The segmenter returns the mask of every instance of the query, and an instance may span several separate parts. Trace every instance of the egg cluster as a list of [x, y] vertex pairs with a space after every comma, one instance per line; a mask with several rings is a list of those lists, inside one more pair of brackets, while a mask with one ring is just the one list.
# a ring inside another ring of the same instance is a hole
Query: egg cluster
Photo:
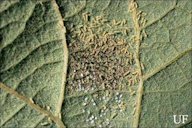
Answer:
[[111, 121], [121, 113], [123, 114], [126, 110], [128, 106], [127, 101], [125, 101], [124, 94], [122, 93], [126, 92], [130, 96], [134, 96], [136, 89], [136, 85], [138, 81], [138, 75], [137, 68], [135, 65], [134, 54], [133, 52], [134, 48], [132, 44], [132, 38], [124, 38], [132, 31], [131, 28], [126, 27], [127, 22], [124, 20], [119, 21], [115, 20], [109, 21], [101, 16], [91, 17], [90, 13], [83, 13], [82, 17], [83, 23], [82, 25], [67, 25], [71, 26], [69, 38], [70, 39], [69, 46], [69, 65], [67, 81], [66, 92], [69, 95], [85, 95], [80, 103], [82, 109], [81, 111], [86, 119], [84, 120], [88, 127], [89, 126], [108, 127], [112, 126]]

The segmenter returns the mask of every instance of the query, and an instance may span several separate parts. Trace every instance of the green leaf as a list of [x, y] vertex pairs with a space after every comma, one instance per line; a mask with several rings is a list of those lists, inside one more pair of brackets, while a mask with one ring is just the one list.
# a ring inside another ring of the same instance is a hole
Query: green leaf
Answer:
[[181, 124], [177, 125], [173, 123], [173, 115], [189, 115], [187, 123], [186, 121], [186, 126], [190, 127], [188, 122], [192, 122], [192, 113], [191, 109], [192, 103], [190, 99], [192, 96], [192, 77], [191, 73], [192, 69], [192, 57], [191, 59], [192, 51], [192, 39], [191, 34], [192, 30], [191, 26], [192, 22], [191, 20], [192, 2], [189, 0], [180, 0], [178, 1], [166, 1], [152, 2], [148, 4], [144, 1], [139, 1], [139, 10], [146, 12], [147, 14], [148, 23], [145, 27], [146, 32], [149, 38], [144, 39], [141, 48], [141, 60], [145, 65], [146, 69], [143, 71], [145, 80], [144, 85], [144, 89], [142, 102], [140, 123], [139, 126], [142, 127], [172, 127], [185, 126], [185, 124]]
[[62, 20], [55, 1], [39, 2], [28, 0], [8, 1], [4, 0], [0, 2], [0, 81], [6, 85], [1, 84], [0, 95], [0, 127], [4, 128], [11, 127], [42, 127], [43, 124], [48, 126], [55, 125], [48, 119], [54, 120], [54, 118], [58, 121], [62, 102], [63, 101], [64, 87], [67, 59], [67, 51], [65, 41], [65, 32]]
[[[154, 128], [167, 128], [181, 127], [186, 128], [191, 127], [192, 121], [191, 101], [192, 93], [192, 77], [191, 73], [192, 69], [192, 36], [191, 17], [192, 5], [191, 0], [173, 0], [167, 1], [161, 0], [157, 1], [137, 0], [55, 0], [44, 0], [40, 1], [36, 0], [16, 0], [10, 1], [4, 0], [0, 2], [0, 115], [0, 127], [64, 127], [63, 123], [68, 127], [99, 127]], [[188, 119], [185, 123], [175, 124], [173, 115], [188, 115]], [[67, 48], [65, 38], [65, 29], [63, 25], [63, 20], [67, 30], [67, 37], [69, 52], [69, 64], [67, 65], [68, 59]], [[67, 67], [68, 65], [68, 70], [65, 97], [64, 96], [65, 80]], [[64, 98], [64, 104], [62, 104]]]
[[[71, 0], [67, 1], [57, 0], [68, 31], [67, 37], [69, 44], [69, 72], [67, 80], [65, 100], [63, 108], [63, 119], [68, 127], [131, 127], [139, 127], [143, 128], [148, 127], [169, 127], [189, 126], [192, 119], [191, 102], [190, 97], [192, 97], [191, 74], [192, 69], [191, 62], [192, 45], [191, 40], [191, 6], [192, 1], [188, 0], [154, 1], [137, 0], [136, 3], [130, 1], [120, 0], [115, 1], [109, 0], [101, 0], [75, 1]], [[173, 115], [188, 115], [188, 121], [183, 124], [175, 125]], [[122, 42], [123, 39], [126, 43], [121, 45], [115, 45]], [[103, 33], [111, 33], [111, 36], [107, 35]], [[125, 48], [127, 52], [121, 53]], [[126, 23], [121, 23], [126, 19]], [[136, 95], [134, 95], [133, 91], [136, 91]]]

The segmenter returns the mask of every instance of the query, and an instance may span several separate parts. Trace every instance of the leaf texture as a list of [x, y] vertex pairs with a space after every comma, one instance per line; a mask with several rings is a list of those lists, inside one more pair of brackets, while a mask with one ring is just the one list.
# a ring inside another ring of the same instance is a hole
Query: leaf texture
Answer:
[[[191, 37], [191, 0], [153, 1], [136, 0], [136, 2], [124, 0], [120, 1], [107, 0], [81, 1], [65, 1], [57, 0], [60, 6], [60, 10], [64, 19], [65, 24], [69, 33], [67, 37], [69, 41], [69, 71], [67, 89], [65, 103], [63, 107], [63, 119], [68, 127], [131, 127], [138, 127], [142, 128], [151, 127], [163, 128], [180, 127], [191, 127], [190, 123], [192, 118], [191, 108], [192, 104], [190, 98], [192, 95], [191, 91], [192, 89], [191, 82], [192, 78], [191, 73], [191, 52], [192, 48]], [[128, 54], [119, 52], [119, 46], [114, 46], [115, 50], [112, 48], [113, 42], [117, 42], [123, 38], [129, 47], [122, 46], [127, 48]], [[178, 125], [174, 124], [173, 115], [189, 115], [187, 123]], [[101, 39], [105, 37], [105, 33], [109, 33], [113, 36], [108, 37], [106, 42]], [[139, 77], [134, 75], [135, 72], [139, 74], [139, 67], [141, 70]], [[133, 63], [128, 62], [131, 58], [130, 55], [133, 55]], [[136, 79], [135, 84], [129, 82], [134, 78]], [[95, 38], [88, 38], [92, 33]], [[125, 72], [131, 72], [124, 76]], [[108, 47], [105, 49], [105, 42]], [[126, 23], [121, 23], [126, 19]], [[139, 58], [139, 64], [136, 63]], [[111, 82], [110, 78], [115, 80]], [[101, 74], [101, 79], [98, 78]]]
[[[191, 35], [192, 31], [192, 4], [191, 0], [171, 0], [167, 1], [161, 0], [156, 1], [150, 0], [60, 0], [53, 1], [51, 0], [34, 1], [30, 0], [21, 0], [9, 1], [3, 0], [0, 4], [0, 82], [4, 83], [6, 86], [1, 85], [0, 96], [0, 127], [64, 127], [63, 122], [68, 128], [84, 127], [91, 128], [89, 127], [146, 128], [173, 128], [177, 127], [186, 128], [190, 128], [192, 123], [192, 103], [191, 99], [192, 95], [192, 57], [192, 39]], [[173, 115], [188, 115], [188, 119], [185, 123], [175, 124]], [[65, 29], [63, 23], [65, 24], [67, 33], [66, 38], [68, 44], [69, 54], [69, 64], [68, 61], [68, 55], [65, 37]], [[64, 94], [66, 73], [67, 74], [65, 96]], [[23, 95], [25, 98], [18, 98]], [[38, 105], [41, 109], [36, 109]], [[50, 122], [50, 117], [54, 122]], [[64, 104], [62, 104], [64, 97]]]
[[[50, 112], [57, 117], [59, 116], [62, 102], [63, 101], [64, 83], [66, 71], [66, 67], [67, 59], [66, 61], [67, 51], [65, 41], [65, 31], [61, 17], [56, 4], [54, 1], [45, 1], [39, 2], [28, 0], [21, 0], [19, 1], [2, 1], [0, 5], [0, 35], [1, 39], [0, 46], [0, 81], [19, 94], [31, 100], [31, 102]], [[0, 92], [0, 127], [4, 128], [11, 127], [42, 127], [41, 125], [47, 122], [47, 126], [56, 125], [47, 120], [47, 115], [37, 111], [25, 102], [2, 89]]]

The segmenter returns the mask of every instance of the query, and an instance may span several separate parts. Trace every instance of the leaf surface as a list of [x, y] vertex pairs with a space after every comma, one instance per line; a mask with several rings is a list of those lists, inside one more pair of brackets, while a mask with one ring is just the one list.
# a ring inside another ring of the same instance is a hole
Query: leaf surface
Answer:
[[[191, 62], [192, 45], [191, 40], [191, 0], [151, 1], [137, 0], [136, 3], [129, 1], [122, 0], [112, 1], [114, 0], [74, 1], [71, 0], [67, 1], [57, 0], [60, 6], [60, 10], [64, 19], [68, 32], [67, 38], [69, 43], [69, 71], [67, 89], [65, 103], [63, 107], [63, 119], [68, 127], [76, 127], [80, 126], [85, 127], [131, 127], [139, 127], [143, 128], [148, 127], [179, 127], [190, 126], [192, 118], [191, 103], [190, 97], [192, 97], [191, 74], [192, 69]], [[188, 121], [183, 124], [175, 125], [173, 119], [173, 115], [181, 115], [189, 115]], [[111, 47], [121, 41], [123, 38], [127, 45], [117, 46]], [[122, 53], [120, 52], [123, 47], [127, 49], [128, 53]], [[111, 33], [112, 36], [106, 36], [102, 33]], [[129, 55], [133, 55], [133, 63], [130, 62], [131, 56]], [[141, 68], [140, 76], [134, 74], [138, 73]], [[106, 42], [101, 39], [108, 38]], [[126, 23], [121, 23], [126, 19]], [[93, 34], [94, 38], [89, 37]], [[103, 23], [101, 19], [105, 19]], [[105, 42], [107, 46], [105, 50]], [[135, 77], [136, 81], [133, 80]], [[135, 90], [136, 94], [133, 93]], [[137, 62], [138, 58], [139, 64]], [[128, 72], [128, 74], [124, 76]]]
[[[192, 77], [191, 73], [192, 69], [192, 39], [191, 35], [192, 31], [191, 0], [172, 0], [168, 1], [138, 0], [61, 0], [51, 1], [47, 0], [39, 1], [22, 0], [8, 1], [3, 0], [0, 4], [0, 81], [6, 85], [0, 84], [0, 127], [55, 127], [56, 125], [50, 122], [50, 118], [58, 125], [62, 127], [64, 122], [67, 127], [99, 127], [154, 128], [166, 128], [182, 127], [186, 128], [191, 127], [192, 121], [191, 101], [192, 93]], [[67, 67], [68, 54], [65, 39], [65, 31], [63, 21], [67, 30], [67, 39], [69, 50], [69, 59], [67, 80], [64, 103], [62, 107], [65, 79]], [[173, 115], [188, 115], [188, 120], [182, 124], [174, 124]], [[63, 123], [59, 118], [60, 110]], [[56, 1], [60, 9], [57, 9]]]
[[[46, 124], [49, 126], [56, 124], [46, 120], [50, 113], [56, 117], [58, 117], [60, 112], [61, 106], [63, 99], [64, 83], [66, 71], [67, 55], [67, 51], [65, 41], [65, 33], [62, 20], [56, 4], [54, 1], [50, 1], [38, 2], [29, 0], [11, 1], [9, 2], [5, 0], [0, 2], [0, 74], [0, 82], [5, 84], [8, 88], [8, 92], [3, 89], [3, 84], [1, 84], [0, 97], [0, 127], [4, 128], [11, 127], [43, 127], [40, 125]], [[34, 107], [36, 105], [42, 108], [38, 113]], [[43, 110], [50, 111], [48, 115]]]

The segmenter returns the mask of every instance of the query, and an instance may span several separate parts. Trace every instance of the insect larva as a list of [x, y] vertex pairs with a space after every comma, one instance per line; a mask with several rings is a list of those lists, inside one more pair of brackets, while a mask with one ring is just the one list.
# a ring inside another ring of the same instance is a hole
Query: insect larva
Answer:
[[148, 13], [142, 12], [142, 16], [146, 16], [147, 14]]
[[106, 51], [108, 48], [109, 47], [105, 47], [103, 51], [106, 52]]
[[117, 21], [115, 25], [120, 25], [121, 23], [121, 21]]
[[116, 23], [116, 20], [113, 19], [112, 22], [113, 27]]
[[131, 12], [138, 7], [137, 3], [135, 2], [133, 1], [135, 0], [132, 0], [128, 8], [129, 12]]
[[97, 20], [94, 21], [94, 22], [97, 27], [99, 27], [97, 26], [101, 23]]
[[147, 22], [146, 18], [143, 23], [143, 26], [145, 26]]
[[[125, 39], [122, 40], [124, 45], [125, 43], [126, 45], [126, 40]], [[127, 49], [129, 47], [127, 44]]]
[[90, 36], [90, 40], [92, 43], [95, 39], [95, 36], [96, 35], [92, 34]]
[[[130, 78], [128, 81], [128, 86], [131, 86], [131, 82], [132, 83]], [[131, 88], [129, 88], [129, 92], [131, 92]]]
[[134, 83], [137, 83], [138, 81], [137, 77], [138, 79], [138, 75], [136, 75], [133, 79]]
[[92, 22], [90, 25], [90, 28], [94, 28], [95, 26]]
[[126, 20], [124, 18], [121, 23], [121, 27], [122, 26], [126, 24]]
[[132, 60], [133, 60], [133, 54], [131, 52], [129, 55], [129, 59]]
[[127, 76], [130, 72], [131, 71], [128, 71], [124, 73], [123, 76]]
[[108, 35], [107, 36], [113, 35], [115, 33], [110, 32], [106, 34]]
[[116, 112], [112, 112], [110, 119], [112, 119], [116, 117], [117, 115], [117, 113]]
[[51, 123], [52, 123], [52, 121], [50, 117], [48, 117], [48, 122]]
[[81, 32], [79, 36], [82, 41], [83, 38], [83, 34]]
[[143, 63], [139, 64], [141, 65], [141, 69], [144, 70], [145, 68]]
[[141, 15], [138, 15], [137, 18], [138, 22], [141, 18]]
[[132, 83], [133, 86], [135, 84], [135, 80], [133, 78]]
[[133, 6], [136, 8], [138, 8], [138, 4], [135, 2], [133, 2]]
[[135, 106], [132, 113], [133, 116], [135, 114], [136, 110]]
[[98, 33], [99, 33], [103, 30], [101, 28], [98, 28]]
[[122, 90], [122, 85], [120, 83], [119, 88], [119, 90]]
[[96, 50], [95, 55], [96, 57], [98, 55], [99, 51], [100, 50]]
[[70, 36], [73, 38], [74, 38], [77, 36], [75, 35]]
[[140, 12], [137, 12], [137, 16], [141, 15], [142, 13], [142, 11], [138, 11]]
[[61, 119], [61, 113], [58, 114], [59, 119]]
[[106, 25], [110, 28], [112, 28], [110, 24], [109, 26], [108, 22]]
[[85, 26], [83, 26], [83, 30], [86, 32], [87, 31], [87, 27]]
[[127, 29], [125, 29], [121, 32], [125, 35], [128, 35], [128, 33]]
[[117, 41], [117, 47], [119, 45], [123, 45], [124, 43], [124, 41]]
[[120, 110], [125, 111], [126, 107], [126, 104], [122, 102], [119, 104], [119, 106]]
[[142, 41], [143, 39], [143, 35], [140, 35], [139, 40]]
[[96, 16], [96, 20], [98, 21], [102, 19], [102, 16]]
[[76, 34], [82, 33], [80, 32], [82, 31], [78, 30], [73, 32]]
[[135, 42], [135, 40], [136, 36], [134, 35], [131, 36], [131, 41], [134, 42]]
[[128, 50], [125, 46], [123, 54], [124, 53], [125, 55], [128, 51]]
[[80, 28], [80, 32], [83, 33], [84, 33], [83, 28], [84, 27]]
[[141, 16], [140, 23], [142, 23], [143, 25], [144, 20], [143, 16], [142, 18]]
[[115, 31], [112, 33], [116, 34], [117, 33], [121, 33], [121, 31]]
[[107, 19], [103, 19], [102, 22], [104, 23], [109, 21]]
[[49, 112], [51, 108], [50, 107], [50, 106], [46, 106], [46, 108]]
[[44, 126], [49, 125], [49, 122], [43, 122], [39, 124], [42, 126]]
[[87, 42], [90, 42], [91, 41], [91, 37], [89, 35], [87, 38]]
[[107, 42], [107, 38], [108, 37], [104, 36], [103, 41], [105, 44]]
[[102, 35], [105, 36], [107, 33], [107, 31], [104, 31]]
[[32, 98], [29, 98], [30, 102], [34, 104], [34, 102]]
[[123, 30], [122, 33], [123, 35], [127, 35], [126, 30]]
[[132, 1], [128, 7], [128, 12], [132, 12], [133, 8], [133, 6]]
[[131, 96], [132, 94], [132, 96], [135, 95], [136, 92], [132, 90]]
[[90, 26], [88, 26], [87, 29], [88, 32], [92, 33], [92, 30]]
[[126, 53], [126, 48], [122, 48], [121, 51], [121, 53]]
[[83, 13], [82, 16], [84, 21], [87, 22], [88, 22], [88, 13]]
[[146, 23], [146, 20], [143, 16], [140, 20], [140, 23], [143, 27]]

